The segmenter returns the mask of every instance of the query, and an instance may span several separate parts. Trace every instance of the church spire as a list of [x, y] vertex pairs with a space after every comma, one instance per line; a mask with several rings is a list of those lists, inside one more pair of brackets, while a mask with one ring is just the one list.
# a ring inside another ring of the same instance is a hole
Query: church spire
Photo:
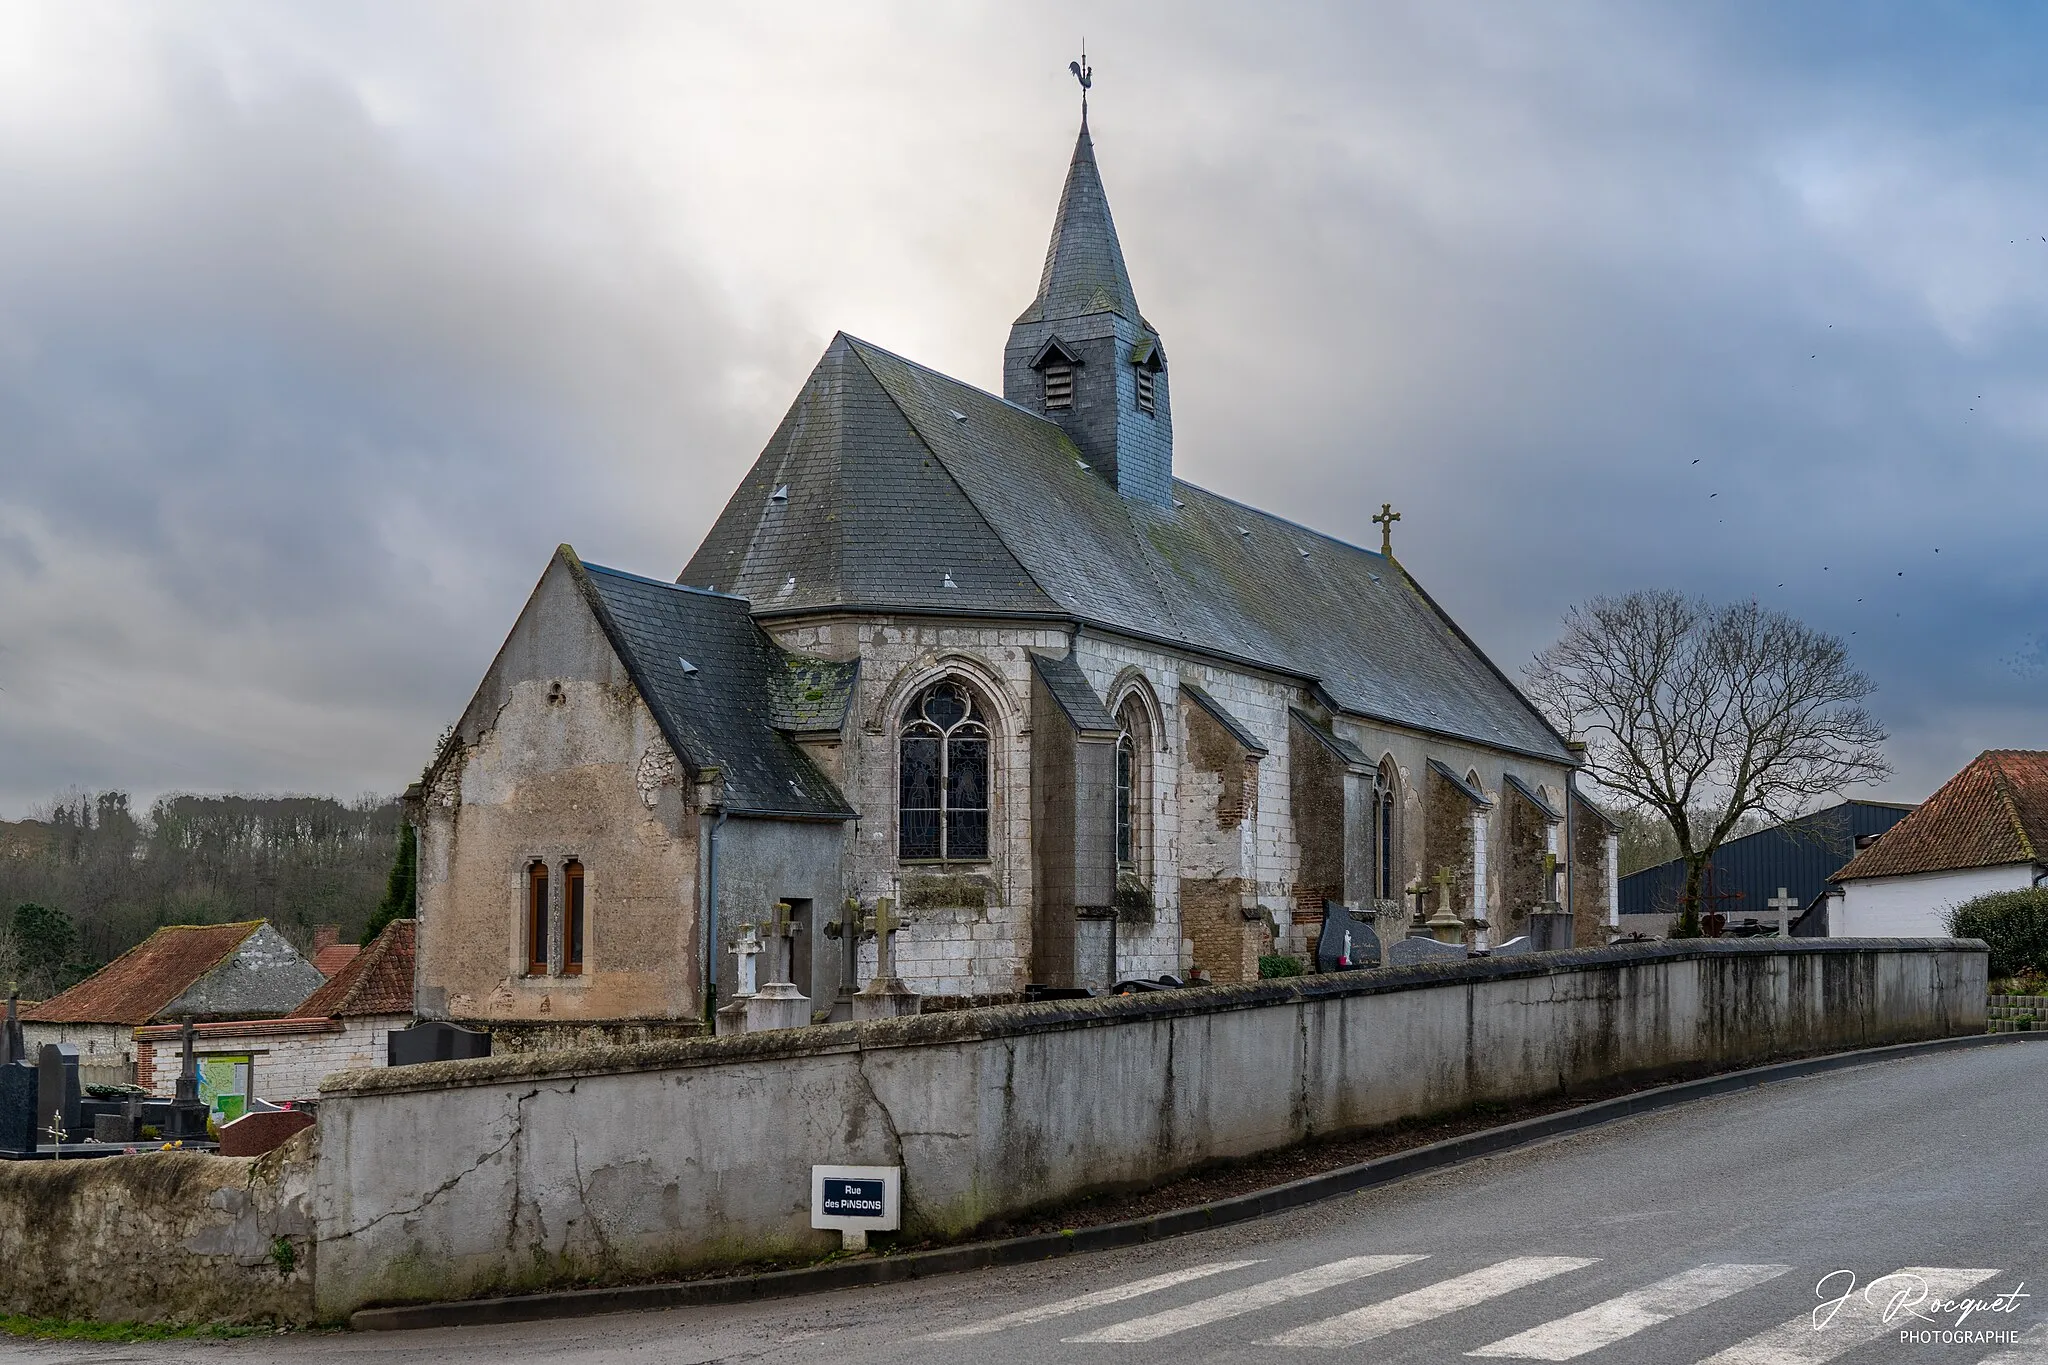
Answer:
[[1097, 313], [1114, 313], [1142, 326], [1141, 319], [1097, 164], [1084, 105], [1079, 133], [1057, 211], [1036, 297], [1017, 322], [1054, 321]]
[[1083, 87], [1082, 119], [1034, 300], [1013, 324], [1005, 354], [1004, 397], [1057, 423], [1068, 433], [1088, 465], [1130, 499], [1168, 508], [1172, 501], [1172, 433], [1165, 355], [1158, 336], [1139, 311], [1099, 171], [1088, 122], [1087, 95], [1093, 75], [1084, 58], [1069, 67]]

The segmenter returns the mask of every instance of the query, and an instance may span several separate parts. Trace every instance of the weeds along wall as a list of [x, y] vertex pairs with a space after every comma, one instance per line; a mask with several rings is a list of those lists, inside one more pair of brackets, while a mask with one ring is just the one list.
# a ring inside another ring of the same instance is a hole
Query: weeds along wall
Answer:
[[903, 1166], [905, 1236], [962, 1234], [995, 1219], [1099, 1189], [1147, 1186], [1207, 1162], [1482, 1103], [1514, 1103], [1621, 1077], [1681, 1073], [1805, 1054], [1983, 1031], [1986, 951], [1970, 940], [1818, 940], [1782, 946], [1736, 941], [1634, 945], [1079, 1002], [1052, 1002], [765, 1034], [346, 1073], [323, 1089], [315, 1202], [318, 1312], [333, 1319], [361, 1306], [650, 1277], [713, 1264], [816, 1255], [837, 1243], [808, 1224], [809, 1169], [815, 1162]]

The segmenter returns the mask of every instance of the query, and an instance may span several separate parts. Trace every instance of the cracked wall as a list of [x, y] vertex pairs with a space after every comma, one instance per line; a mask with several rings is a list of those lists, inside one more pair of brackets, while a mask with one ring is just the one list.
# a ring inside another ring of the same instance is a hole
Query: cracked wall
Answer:
[[316, 1130], [308, 1130], [261, 1158], [233, 1158], [164, 1152], [92, 1160], [0, 1162], [0, 1313], [115, 1322], [305, 1324], [314, 1320], [312, 1199]]
[[[456, 729], [445, 759], [431, 774], [416, 810], [419, 838], [418, 1010], [427, 1018], [572, 1026], [593, 1021], [687, 1022], [701, 1019], [697, 829], [691, 789], [656, 722], [565, 568], [557, 560], [544, 576]], [[527, 972], [526, 867], [537, 859], [549, 864], [553, 926], [545, 973]], [[568, 974], [561, 939], [563, 863], [583, 863], [587, 911], [583, 971]]]
[[1511, 1105], [1610, 1080], [1757, 1062], [1774, 1057], [1982, 1031], [1986, 955], [1952, 941], [1812, 941], [1789, 946], [1730, 942], [1637, 945], [1138, 996], [1017, 1006], [753, 1035], [358, 1072], [331, 1079], [321, 1098], [318, 1307], [330, 1318], [371, 1303], [446, 1299], [563, 1285], [623, 1282], [766, 1259], [818, 1257], [837, 1241], [808, 1227], [809, 1167], [822, 1162], [903, 1166], [905, 1239], [953, 1237], [1093, 1192], [1146, 1188], [1202, 1166], [1333, 1133], [1371, 1129], [1485, 1103]]

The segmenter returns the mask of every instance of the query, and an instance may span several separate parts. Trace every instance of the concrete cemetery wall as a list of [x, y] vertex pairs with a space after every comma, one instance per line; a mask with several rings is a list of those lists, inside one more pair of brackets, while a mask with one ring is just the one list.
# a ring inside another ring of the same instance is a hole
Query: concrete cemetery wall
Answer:
[[312, 1189], [315, 1139], [309, 1131], [262, 1158], [242, 1159], [173, 1152], [67, 1161], [0, 1161], [0, 1313], [80, 1319], [166, 1323], [307, 1323], [313, 1319]]
[[1952, 940], [1818, 940], [1790, 945], [1735, 941], [1632, 945], [1079, 1002], [1053, 1002], [738, 1037], [347, 1073], [323, 1091], [317, 1215], [323, 1317], [375, 1302], [449, 1298], [557, 1283], [652, 1276], [698, 1264], [820, 1252], [834, 1243], [807, 1225], [808, 1168], [814, 1163], [903, 1164], [906, 1233], [946, 1235], [1095, 1188], [1145, 1186], [1207, 1162], [1483, 1102], [1513, 1102], [1610, 1079], [1973, 1032], [1985, 1028], [1986, 955], [1981, 944]]

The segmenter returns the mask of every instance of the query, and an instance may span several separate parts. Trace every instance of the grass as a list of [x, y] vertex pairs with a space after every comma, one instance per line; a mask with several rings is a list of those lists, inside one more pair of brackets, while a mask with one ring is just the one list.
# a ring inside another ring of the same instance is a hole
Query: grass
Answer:
[[109, 1322], [0, 1314], [0, 1335], [48, 1340], [124, 1343], [200, 1338], [225, 1338], [273, 1334], [277, 1328], [260, 1326], [228, 1326], [209, 1324], [180, 1326], [127, 1322]]

